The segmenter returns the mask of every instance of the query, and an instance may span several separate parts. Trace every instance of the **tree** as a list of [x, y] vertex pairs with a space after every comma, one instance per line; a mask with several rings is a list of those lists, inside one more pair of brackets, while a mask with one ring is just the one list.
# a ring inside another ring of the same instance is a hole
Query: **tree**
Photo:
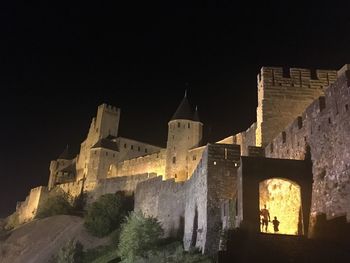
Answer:
[[78, 241], [74, 240], [70, 240], [66, 245], [60, 249], [57, 255], [57, 259], [56, 262], [59, 263], [82, 263], [83, 261], [83, 248], [82, 244]]
[[69, 201], [69, 197], [70, 198], [68, 194], [62, 192], [59, 193], [55, 193], [46, 200], [40, 208], [39, 206], [38, 212], [36, 216], [38, 218], [43, 218], [52, 216], [56, 215], [60, 215], [65, 214], [63, 215], [71, 214], [73, 210], [73, 208]]
[[85, 217], [85, 226], [90, 233], [98, 237], [102, 237], [110, 233], [114, 230], [120, 227], [121, 221], [124, 217], [127, 212], [124, 203], [125, 199], [122, 195], [110, 194], [105, 194], [98, 198], [98, 200], [90, 205], [90, 206]]
[[119, 255], [124, 263], [134, 262], [141, 257], [145, 257], [150, 250], [156, 249], [162, 237], [164, 232], [160, 224], [156, 218], [146, 217], [140, 213], [131, 213], [122, 227], [118, 249]]

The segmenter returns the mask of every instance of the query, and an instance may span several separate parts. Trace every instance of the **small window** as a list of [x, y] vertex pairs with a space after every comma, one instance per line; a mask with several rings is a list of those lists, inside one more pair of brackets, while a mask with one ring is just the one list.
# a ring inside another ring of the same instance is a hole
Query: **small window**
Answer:
[[174, 156], [172, 160], [172, 163], [175, 164], [176, 162], [176, 157]]
[[134, 145], [131, 145], [131, 149], [132, 151], [134, 147], [132, 146]]
[[97, 151], [94, 151], [95, 156], [97, 153]]
[[188, 123], [188, 128], [190, 128], [190, 123]]
[[115, 155], [113, 152], [113, 157], [114, 159]]
[[271, 141], [270, 148], [270, 152], [273, 153], [273, 151], [274, 147], [272, 142]]
[[347, 103], [345, 106], [345, 110], [348, 111], [349, 109], [349, 107]]
[[127, 144], [125, 142], [124, 147], [125, 148], [127, 148]]
[[284, 130], [282, 133], [282, 142], [285, 143], [286, 143], [286, 133]]
[[177, 174], [175, 174], [174, 176], [175, 180], [177, 178]]
[[224, 158], [227, 159], [228, 153], [227, 148], [225, 148], [224, 151]]
[[181, 125], [179, 121], [178, 123], [178, 127], [179, 129]]
[[146, 147], [145, 149], [145, 153], [149, 152], [148, 151]]
[[197, 160], [196, 159], [196, 155], [193, 155], [193, 161]]
[[328, 121], [328, 123], [331, 124], [331, 118], [329, 116]]
[[106, 152], [105, 155], [108, 156], [108, 152]]
[[140, 151], [140, 146], [138, 146], [138, 151]]

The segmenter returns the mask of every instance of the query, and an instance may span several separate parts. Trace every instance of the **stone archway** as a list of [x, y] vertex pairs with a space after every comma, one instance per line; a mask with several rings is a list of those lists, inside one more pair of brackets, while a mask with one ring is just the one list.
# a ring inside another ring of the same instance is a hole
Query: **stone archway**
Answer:
[[276, 234], [303, 235], [302, 201], [301, 198], [301, 187], [297, 183], [287, 179], [281, 178], [271, 178], [260, 182], [259, 185], [259, 204], [260, 212], [266, 204], [266, 207], [269, 211], [271, 222], [268, 223], [267, 231], [261, 228], [261, 232], [271, 233], [275, 233], [272, 222], [275, 216], [280, 223], [279, 226], [279, 230]]

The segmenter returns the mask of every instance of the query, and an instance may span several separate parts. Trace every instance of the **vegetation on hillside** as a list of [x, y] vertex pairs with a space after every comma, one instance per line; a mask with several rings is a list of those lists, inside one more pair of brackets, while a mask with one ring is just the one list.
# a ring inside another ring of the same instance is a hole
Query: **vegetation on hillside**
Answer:
[[99, 197], [98, 200], [90, 205], [85, 216], [85, 226], [89, 232], [95, 236], [100, 237], [106, 236], [116, 229], [119, 229], [121, 223], [127, 213], [130, 209], [127, 198], [122, 194], [106, 194]]
[[39, 208], [37, 213], [36, 218], [43, 218], [52, 216], [57, 215], [66, 215], [70, 214], [74, 211], [73, 207], [70, 202], [71, 198], [67, 193], [61, 192], [56, 192], [49, 195], [49, 196]]

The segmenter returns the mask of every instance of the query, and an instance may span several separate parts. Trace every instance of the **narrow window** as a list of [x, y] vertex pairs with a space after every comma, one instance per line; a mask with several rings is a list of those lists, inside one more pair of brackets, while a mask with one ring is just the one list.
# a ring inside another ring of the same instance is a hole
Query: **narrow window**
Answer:
[[115, 155], [113, 152], [113, 157], [114, 159]]
[[348, 111], [349, 109], [349, 107], [347, 103], [345, 106], [345, 110]]
[[174, 165], [176, 162], [176, 157], [173, 157], [172, 162]]
[[138, 151], [140, 151], [140, 146], [138, 146]]
[[108, 152], [106, 152], [105, 155], [108, 156]]
[[273, 144], [271, 141], [270, 148], [270, 152], [273, 153], [273, 148], [274, 150]]
[[328, 123], [331, 124], [331, 118], [329, 116], [328, 121]]
[[225, 148], [224, 151], [225, 159], [227, 159], [227, 148]]
[[174, 176], [175, 180], [177, 178], [177, 174], [175, 174]]
[[131, 149], [132, 151], [134, 147], [132, 146], [134, 145], [131, 145]]
[[180, 128], [181, 124], [180, 126], [180, 122], [178, 122], [178, 128]]
[[284, 130], [282, 133], [282, 142], [285, 143], [286, 143], [286, 133]]
[[172, 139], [176, 138], [174, 137], [176, 136], [172, 135]]
[[146, 147], [145, 149], [145, 153], [149, 152], [148, 151]]
[[127, 144], [125, 142], [124, 147], [125, 148], [127, 148]]
[[188, 123], [188, 128], [190, 128], [190, 123]]
[[193, 161], [197, 160], [196, 159], [196, 155], [193, 155]]

